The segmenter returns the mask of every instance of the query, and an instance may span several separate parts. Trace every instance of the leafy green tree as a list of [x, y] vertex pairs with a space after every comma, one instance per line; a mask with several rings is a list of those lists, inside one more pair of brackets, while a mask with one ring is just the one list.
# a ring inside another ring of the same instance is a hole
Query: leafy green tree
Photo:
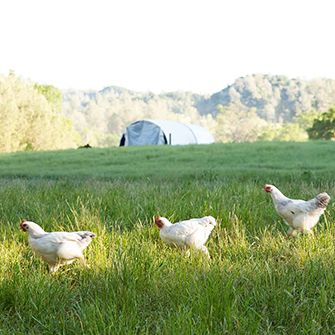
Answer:
[[34, 86], [35, 90], [36, 90], [43, 95], [44, 95], [48, 102], [54, 107], [55, 111], [61, 111], [62, 105], [62, 92], [58, 89], [55, 87], [51, 85], [43, 85], [36, 83], [35, 82]]
[[313, 124], [312, 127], [307, 129], [307, 132], [310, 139], [323, 139], [328, 140], [335, 139], [335, 107], [331, 108], [330, 108], [328, 112], [322, 113], [319, 118], [315, 119]]
[[56, 110], [56, 104], [50, 103], [44, 94], [42, 94], [30, 83], [22, 80], [13, 73], [11, 73], [7, 76], [0, 76], [0, 152], [9, 152], [21, 150], [42, 150], [63, 149], [77, 146], [77, 135], [70, 120]]
[[276, 124], [270, 123], [260, 131], [257, 140], [266, 141], [307, 141], [307, 134], [305, 130], [300, 127], [298, 123], [292, 123]]
[[302, 129], [306, 130], [311, 127], [312, 127], [313, 124], [315, 119], [317, 119], [320, 115], [321, 113], [317, 111], [313, 110], [311, 111], [302, 113], [297, 116], [293, 121], [293, 122], [298, 124]]
[[222, 105], [218, 105], [218, 113], [216, 119], [217, 124], [216, 125], [215, 138], [217, 142], [249, 142], [257, 140], [257, 137], [261, 129], [266, 125], [266, 121], [263, 120], [258, 117], [256, 109], [252, 108], [246, 111], [241, 111], [237, 108], [231, 109], [225, 109]]

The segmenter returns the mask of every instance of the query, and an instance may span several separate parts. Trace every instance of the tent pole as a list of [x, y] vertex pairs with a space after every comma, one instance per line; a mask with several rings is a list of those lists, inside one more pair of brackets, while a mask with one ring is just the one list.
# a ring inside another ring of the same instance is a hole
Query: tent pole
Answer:
[[171, 133], [169, 133], [169, 145], [171, 145]]

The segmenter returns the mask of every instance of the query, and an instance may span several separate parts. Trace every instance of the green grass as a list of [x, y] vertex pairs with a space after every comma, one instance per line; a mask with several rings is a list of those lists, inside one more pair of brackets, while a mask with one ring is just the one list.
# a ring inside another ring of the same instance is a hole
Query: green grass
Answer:
[[[334, 198], [335, 144], [331, 142], [311, 142], [307, 143], [263, 143], [196, 146], [125, 148], [81, 150], [58, 152], [4, 154], [0, 155], [0, 289], [0, 334], [335, 334], [335, 291], [334, 206], [332, 202], [315, 230], [314, 236], [299, 236], [295, 239], [286, 238], [286, 228], [275, 212], [270, 197], [261, 190], [265, 182], [276, 184], [283, 192], [292, 197], [309, 198], [321, 191], [326, 191]], [[85, 269], [76, 263], [61, 269], [56, 275], [49, 275], [45, 264], [28, 247], [27, 236], [17, 228], [21, 218], [27, 218], [40, 224], [47, 230], [92, 230], [98, 235], [85, 252], [91, 268]], [[220, 222], [213, 232], [207, 245], [213, 258], [209, 261], [199, 253], [192, 252], [190, 257], [179, 251], [162, 243], [152, 221], [155, 213], [177, 220], [212, 214]]]
[[226, 177], [232, 178], [239, 177], [247, 180], [262, 177], [271, 178], [275, 176], [296, 177], [301, 177], [305, 180], [315, 177], [329, 180], [335, 169], [335, 145], [331, 142], [321, 141], [306, 143], [274, 143], [268, 142], [262, 143], [199, 145], [182, 146], [142, 147], [136, 147], [104, 149], [91, 149], [71, 150], [60, 152], [35, 152], [4, 154], [0, 155], [0, 176], [7, 177], [46, 177], [51, 178], [68, 177], [105, 178], [109, 179], [124, 178], [131, 180], [146, 178], [194, 180], [194, 178], [211, 179]]

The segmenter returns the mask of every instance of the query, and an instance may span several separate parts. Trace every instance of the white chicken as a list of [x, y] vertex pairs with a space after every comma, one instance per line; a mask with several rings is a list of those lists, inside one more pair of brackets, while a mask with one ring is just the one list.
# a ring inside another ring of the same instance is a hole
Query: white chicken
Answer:
[[56, 272], [61, 265], [70, 264], [78, 258], [84, 266], [86, 262], [83, 251], [91, 242], [96, 235], [89, 231], [67, 232], [46, 232], [37, 224], [31, 221], [23, 220], [20, 225], [20, 228], [29, 234], [28, 241], [34, 252], [47, 262], [51, 273]]
[[296, 236], [298, 232], [311, 233], [312, 229], [318, 222], [320, 217], [324, 212], [330, 200], [330, 196], [326, 193], [320, 193], [314, 198], [308, 201], [291, 199], [282, 194], [275, 186], [267, 184], [264, 187], [264, 191], [270, 193], [277, 213], [281, 216], [289, 227], [288, 234], [290, 236]]
[[200, 250], [206, 254], [209, 258], [209, 253], [207, 248], [205, 244], [207, 241], [211, 232], [216, 224], [216, 220], [212, 216], [208, 216], [200, 218], [196, 218], [188, 220], [178, 222], [174, 224], [164, 217], [156, 216], [155, 219], [155, 223], [160, 230], [160, 236], [162, 240], [168, 244], [176, 246], [182, 248], [192, 248]]

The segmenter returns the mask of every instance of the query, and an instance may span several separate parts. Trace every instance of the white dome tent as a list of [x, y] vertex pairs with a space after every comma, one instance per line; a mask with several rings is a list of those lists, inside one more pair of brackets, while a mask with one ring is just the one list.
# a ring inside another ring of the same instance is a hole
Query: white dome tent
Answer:
[[132, 123], [125, 129], [120, 141], [120, 146], [149, 145], [161, 145], [168, 144], [175, 145], [198, 144], [206, 144], [213, 143], [214, 139], [211, 133], [207, 130], [197, 125], [189, 124], [185, 124], [176, 121], [162, 120], [140, 120]]

